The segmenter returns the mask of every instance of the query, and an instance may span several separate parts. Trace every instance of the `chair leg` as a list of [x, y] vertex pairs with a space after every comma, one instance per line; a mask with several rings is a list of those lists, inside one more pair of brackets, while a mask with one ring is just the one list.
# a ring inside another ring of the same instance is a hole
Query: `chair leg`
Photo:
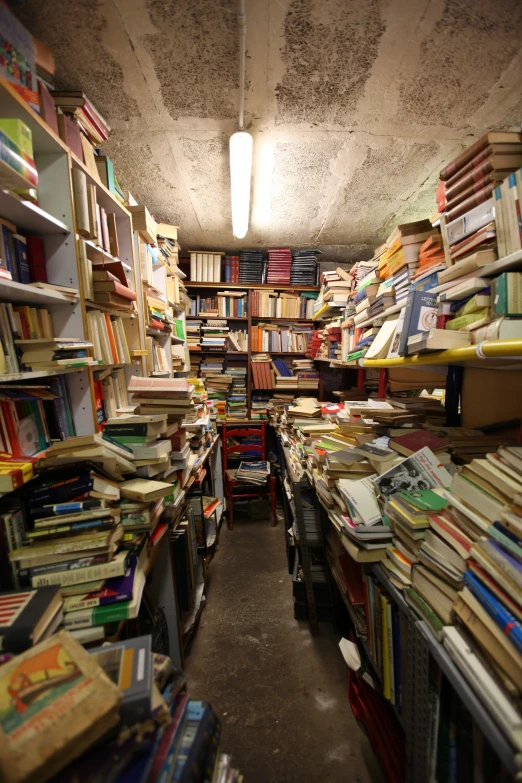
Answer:
[[276, 526], [277, 521], [276, 514], [276, 478], [273, 476], [270, 477], [271, 491], [271, 526]]
[[233, 521], [233, 498], [232, 481], [228, 479], [227, 486], [227, 525], [229, 530], [233, 530], [234, 526]]

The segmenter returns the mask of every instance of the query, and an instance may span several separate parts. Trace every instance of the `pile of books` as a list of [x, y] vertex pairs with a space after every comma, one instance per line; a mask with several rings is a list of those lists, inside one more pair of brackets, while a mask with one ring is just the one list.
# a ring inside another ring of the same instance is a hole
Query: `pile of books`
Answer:
[[251, 403], [250, 418], [254, 420], [264, 420], [268, 419], [268, 408], [270, 397], [270, 393], [253, 393], [251, 397]]
[[235, 474], [235, 478], [239, 483], [259, 485], [260, 486], [265, 485], [270, 474], [270, 465], [268, 461], [256, 461], [248, 462], [242, 460]]
[[268, 249], [268, 263], [266, 284], [279, 284], [286, 285], [290, 284], [290, 280], [292, 265], [292, 252], [288, 249]]
[[265, 282], [266, 261], [262, 251], [241, 251], [240, 256], [239, 283], [245, 283], [252, 284]]
[[290, 284], [298, 286], [312, 286], [317, 285], [318, 281], [319, 269], [318, 256], [321, 251], [314, 249], [301, 249], [292, 252], [292, 266], [291, 271]]
[[226, 412], [227, 419], [247, 419], [247, 390], [246, 386], [247, 380], [247, 367], [245, 363], [235, 359], [227, 358], [227, 374], [232, 377], [232, 383], [228, 390]]
[[201, 340], [201, 328], [204, 322], [199, 320], [195, 320], [193, 321], [187, 321], [186, 330], [186, 343], [189, 351], [201, 351], [200, 338]]
[[216, 350], [219, 352], [223, 352], [226, 348], [227, 339], [229, 334], [229, 328], [226, 324], [226, 321], [207, 321], [206, 325], [201, 325], [201, 347], [203, 351]]
[[309, 359], [292, 359], [292, 371], [295, 378], [297, 378], [297, 385], [299, 389], [318, 389], [319, 383], [319, 374], [313, 362]]
[[[186, 692], [186, 675], [174, 667], [168, 656], [152, 652], [152, 637], [148, 635], [111, 643], [86, 651], [66, 630], [52, 635], [40, 633], [59, 600], [59, 589], [43, 588], [30, 593], [11, 596], [11, 601], [18, 600], [21, 611], [8, 626], [0, 627], [6, 639], [36, 636], [41, 640], [3, 664], [2, 672], [11, 683], [23, 681], [25, 689], [42, 691], [42, 672], [46, 673], [45, 699], [32, 699], [31, 710], [27, 709], [23, 687], [17, 694], [17, 703], [9, 713], [21, 730], [33, 729], [32, 750], [22, 752], [13, 739], [12, 732], [1, 731], [0, 767], [11, 769], [10, 780], [16, 783], [29, 779], [66, 781], [83, 777], [88, 780], [100, 774], [104, 779], [116, 777], [137, 778], [145, 766], [151, 781], [160, 780], [156, 771], [168, 768], [177, 780], [192, 779], [194, 767], [204, 769], [217, 780], [241, 781], [242, 777], [231, 766], [231, 757], [220, 752], [221, 722], [208, 703], [190, 699]], [[44, 719], [51, 698], [55, 714], [52, 725]]]

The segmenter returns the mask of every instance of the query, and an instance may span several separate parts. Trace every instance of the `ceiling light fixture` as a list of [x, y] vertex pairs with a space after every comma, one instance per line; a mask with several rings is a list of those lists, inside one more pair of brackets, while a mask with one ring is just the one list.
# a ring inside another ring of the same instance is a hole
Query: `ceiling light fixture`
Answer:
[[240, 37], [240, 70], [239, 117], [238, 126], [239, 130], [230, 137], [229, 145], [230, 161], [231, 195], [232, 226], [234, 237], [241, 239], [248, 233], [250, 202], [251, 174], [252, 168], [253, 142], [252, 136], [243, 130], [244, 116], [245, 70], [246, 38], [246, 19], [245, 0], [238, 0], [239, 6], [237, 15]]

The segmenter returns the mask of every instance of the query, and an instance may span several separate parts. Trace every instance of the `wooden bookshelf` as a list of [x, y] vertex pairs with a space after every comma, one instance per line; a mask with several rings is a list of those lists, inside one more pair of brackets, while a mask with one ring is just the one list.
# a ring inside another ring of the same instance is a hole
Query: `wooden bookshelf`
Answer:
[[321, 286], [307, 286], [285, 285], [256, 284], [252, 283], [247, 284], [219, 282], [221, 283], [212, 283], [185, 281], [186, 288], [202, 288], [228, 290], [257, 290], [290, 291], [294, 292], [305, 291], [319, 291]]

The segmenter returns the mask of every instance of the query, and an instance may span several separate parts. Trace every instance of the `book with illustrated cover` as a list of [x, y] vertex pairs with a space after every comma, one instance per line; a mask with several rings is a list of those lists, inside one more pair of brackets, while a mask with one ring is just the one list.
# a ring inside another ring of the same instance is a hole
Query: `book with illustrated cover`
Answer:
[[1, 652], [19, 653], [38, 643], [49, 631], [54, 625], [53, 621], [60, 612], [62, 603], [59, 587], [44, 587], [37, 590], [30, 590], [22, 592], [10, 592], [0, 594], [0, 648]]
[[437, 487], [446, 488], [451, 485], [452, 479], [449, 473], [440, 463], [437, 456], [427, 447], [425, 447], [381, 475], [371, 479], [376, 489], [383, 497], [387, 498], [397, 492], [431, 489]]
[[44, 783], [118, 724], [121, 693], [118, 687], [109, 681], [102, 669], [69, 633], [62, 631], [5, 664], [0, 668], [0, 779], [6, 783], [21, 783], [28, 780]]

